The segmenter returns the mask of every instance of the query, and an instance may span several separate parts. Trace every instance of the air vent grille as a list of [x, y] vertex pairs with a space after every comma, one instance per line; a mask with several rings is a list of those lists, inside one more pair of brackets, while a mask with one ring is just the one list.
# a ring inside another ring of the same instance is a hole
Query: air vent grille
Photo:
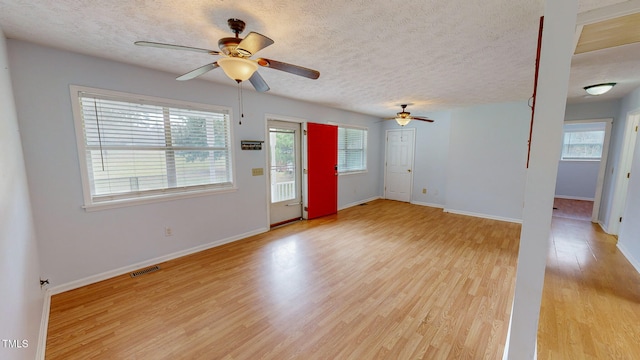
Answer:
[[159, 266], [156, 265], [133, 272], [129, 275], [133, 278], [136, 277], [153, 272], [160, 270]]

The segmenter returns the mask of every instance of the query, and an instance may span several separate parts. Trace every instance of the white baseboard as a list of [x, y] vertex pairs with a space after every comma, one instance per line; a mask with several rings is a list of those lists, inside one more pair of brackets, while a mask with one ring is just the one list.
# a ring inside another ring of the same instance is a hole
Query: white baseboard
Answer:
[[598, 221], [597, 223], [605, 233], [613, 235], [608, 229], [605, 224], [601, 221]]
[[518, 219], [502, 217], [498, 216], [491, 215], [479, 213], [470, 212], [444, 208], [443, 211], [449, 213], [462, 215], [482, 218], [501, 221], [515, 223], [522, 224], [522, 219]]
[[639, 274], [640, 272], [640, 260], [634, 258], [626, 247], [618, 242], [617, 247], [632, 265]]
[[51, 295], [51, 291], [48, 289], [44, 291], [44, 297], [39, 336], [35, 360], [44, 360], [45, 358], [46, 343], [47, 337], [49, 315], [50, 313]]
[[559, 195], [555, 195], [555, 198], [571, 200], [577, 200], [590, 201], [594, 201], [594, 198], [583, 197], [569, 196]]
[[127, 266], [101, 273], [50, 288], [50, 295], [54, 295], [88, 285], [143, 268], [195, 253], [225, 244], [252, 236], [269, 231], [269, 228], [261, 228], [253, 231], [198, 246], [151, 259]]
[[343, 205], [337, 209], [338, 211], [346, 209], [351, 207], [356, 206], [372, 201], [379, 199], [381, 199], [380, 195], [375, 197], [372, 197], [367, 199]]
[[422, 206], [438, 208], [443, 209], [444, 207], [445, 206], [441, 204], [422, 202], [416, 201], [412, 201], [409, 203]]

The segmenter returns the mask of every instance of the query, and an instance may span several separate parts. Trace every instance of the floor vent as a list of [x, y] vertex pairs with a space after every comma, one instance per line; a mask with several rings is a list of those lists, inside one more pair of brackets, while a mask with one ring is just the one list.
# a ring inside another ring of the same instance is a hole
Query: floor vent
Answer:
[[137, 277], [142, 275], [160, 270], [159, 266], [155, 265], [150, 267], [133, 272], [130, 275], [132, 278]]
[[359, 206], [364, 206], [369, 204], [366, 203], [363, 203], [359, 204]]

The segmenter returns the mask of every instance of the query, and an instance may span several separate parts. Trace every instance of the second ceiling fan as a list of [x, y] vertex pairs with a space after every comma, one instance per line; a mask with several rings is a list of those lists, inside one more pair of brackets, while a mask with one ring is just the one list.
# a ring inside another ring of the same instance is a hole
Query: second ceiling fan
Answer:
[[396, 113], [396, 117], [385, 118], [385, 120], [389, 120], [394, 119], [400, 126], [404, 126], [408, 124], [411, 120], [416, 120], [428, 122], [434, 122], [434, 120], [426, 117], [415, 116], [411, 116], [411, 113], [406, 111], [406, 106], [407, 108], [408, 104], [404, 104], [400, 105], [403, 111]]
[[175, 79], [180, 80], [189, 80], [202, 75], [220, 66], [227, 76], [238, 83], [242, 81], [249, 80], [257, 92], [264, 92], [270, 89], [257, 70], [258, 66], [270, 68], [316, 80], [320, 75], [319, 71], [266, 58], [251, 59], [257, 52], [274, 43], [272, 39], [255, 32], [251, 32], [244, 38], [240, 38], [239, 34], [243, 32], [245, 27], [245, 22], [240, 19], [228, 19], [228, 24], [236, 37], [225, 37], [218, 41], [220, 51], [170, 44], [146, 41], [136, 41], [135, 45], [190, 51], [222, 56], [219, 60], [205, 65], [184, 74]]

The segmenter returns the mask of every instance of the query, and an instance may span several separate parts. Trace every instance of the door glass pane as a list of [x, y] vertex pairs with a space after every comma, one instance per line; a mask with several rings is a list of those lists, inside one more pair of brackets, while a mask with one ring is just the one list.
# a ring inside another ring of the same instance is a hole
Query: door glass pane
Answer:
[[282, 129], [270, 129], [270, 143], [271, 198], [272, 203], [295, 199], [296, 197], [296, 172], [295, 131]]

